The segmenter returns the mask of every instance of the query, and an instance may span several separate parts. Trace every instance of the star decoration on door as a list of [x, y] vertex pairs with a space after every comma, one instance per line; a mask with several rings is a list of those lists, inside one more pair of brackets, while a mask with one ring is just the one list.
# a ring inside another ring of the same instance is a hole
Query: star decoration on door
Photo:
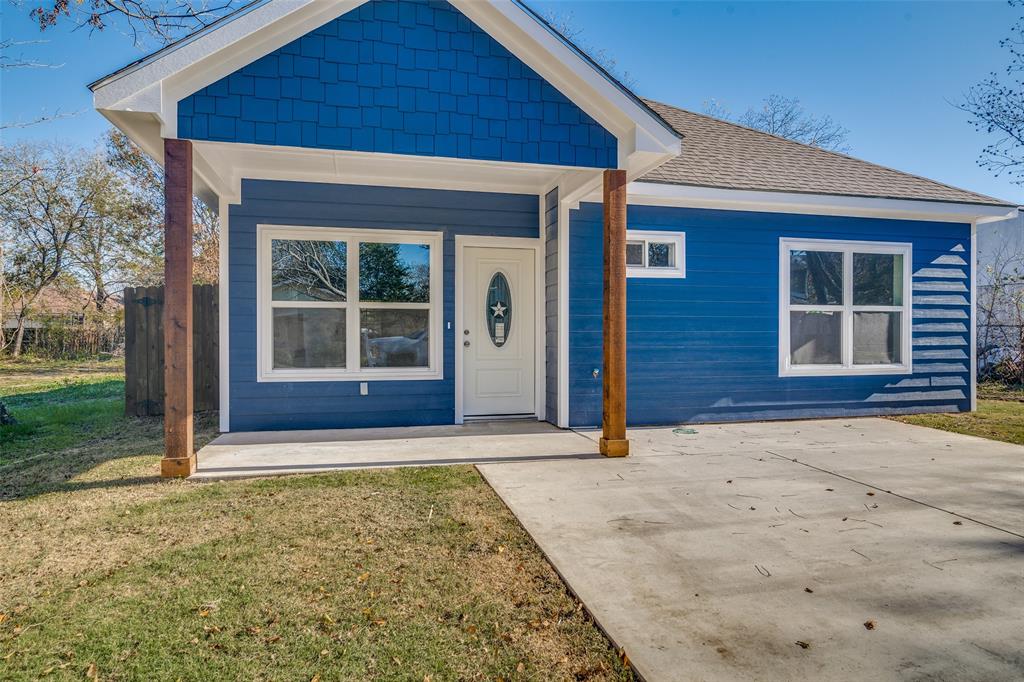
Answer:
[[491, 310], [495, 317], [504, 317], [506, 312], [507, 308], [501, 301], [497, 301], [492, 307], [491, 305]]

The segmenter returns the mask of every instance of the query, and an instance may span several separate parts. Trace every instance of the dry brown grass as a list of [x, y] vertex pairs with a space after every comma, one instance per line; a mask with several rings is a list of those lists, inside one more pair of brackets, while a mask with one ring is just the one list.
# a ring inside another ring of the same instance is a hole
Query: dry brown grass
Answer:
[[[160, 433], [158, 420], [124, 419], [114, 437], [84, 438], [77, 444], [23, 464], [38, 468], [53, 459], [54, 474], [35, 474], [0, 501], [0, 536], [6, 539], [0, 562], [0, 679], [80, 679], [95, 671], [100, 679], [407, 680], [622, 680], [632, 676], [517, 522], [472, 467], [392, 470], [201, 484], [156, 479]], [[199, 430], [203, 439], [212, 435], [212, 420]]]

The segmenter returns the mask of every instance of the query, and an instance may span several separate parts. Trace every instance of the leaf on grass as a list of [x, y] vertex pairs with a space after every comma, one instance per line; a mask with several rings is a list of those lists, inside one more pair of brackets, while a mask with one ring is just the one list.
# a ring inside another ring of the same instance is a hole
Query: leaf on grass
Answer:
[[315, 674], [310, 680], [310, 682], [320, 682], [320, 676], [319, 674]]
[[357, 577], [357, 582], [360, 583], [366, 582], [370, 576], [369, 572], [365, 572], [363, 573]]
[[95, 663], [90, 663], [87, 668], [85, 675], [87, 679], [95, 680], [99, 680], [98, 668]]

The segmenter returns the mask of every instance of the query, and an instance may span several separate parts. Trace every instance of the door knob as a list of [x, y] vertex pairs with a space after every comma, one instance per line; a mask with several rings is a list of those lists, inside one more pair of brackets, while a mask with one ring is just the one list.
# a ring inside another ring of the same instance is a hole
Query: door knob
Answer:
[[463, 344], [464, 346], [468, 348], [471, 345], [469, 340], [465, 340]]

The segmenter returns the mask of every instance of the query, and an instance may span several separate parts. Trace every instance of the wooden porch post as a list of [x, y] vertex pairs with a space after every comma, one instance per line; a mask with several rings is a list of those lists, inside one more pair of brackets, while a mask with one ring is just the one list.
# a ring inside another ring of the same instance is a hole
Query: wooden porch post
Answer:
[[164, 371], [165, 383], [164, 410], [165, 452], [161, 464], [161, 477], [188, 477], [196, 468], [193, 434], [193, 346], [192, 331], [193, 227], [192, 220], [193, 174], [192, 144], [189, 140], [164, 139], [165, 204], [165, 261], [164, 326]]
[[627, 183], [625, 170], [604, 170], [604, 248], [603, 335], [603, 432], [600, 441], [600, 453], [610, 457], [620, 457], [629, 455], [629, 442], [626, 438], [626, 237]]

